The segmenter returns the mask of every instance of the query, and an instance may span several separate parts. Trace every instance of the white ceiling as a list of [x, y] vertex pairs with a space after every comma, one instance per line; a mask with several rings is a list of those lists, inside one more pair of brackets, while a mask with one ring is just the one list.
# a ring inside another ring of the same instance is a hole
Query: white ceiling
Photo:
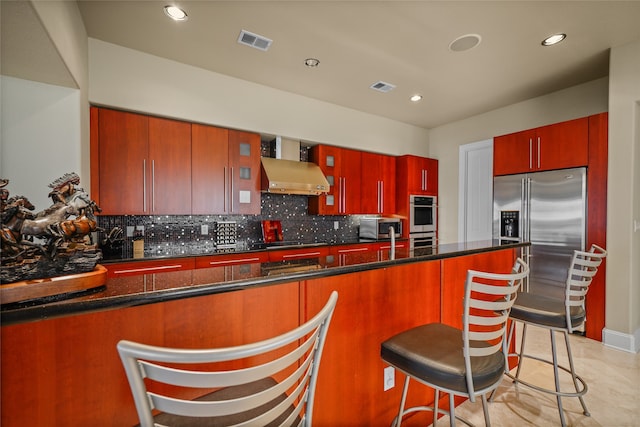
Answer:
[[[78, 0], [78, 4], [89, 37], [98, 39], [224, 74], [358, 110], [427, 128], [431, 128], [608, 75], [608, 54], [610, 48], [640, 39], [640, 1], [216, 1], [116, 1]], [[265, 52], [236, 43], [242, 29], [273, 39], [272, 47]], [[452, 52], [447, 48], [454, 39], [465, 34], [478, 34], [483, 39], [478, 46], [465, 52]], [[186, 22], [173, 22], [164, 15], [163, 6], [171, 3], [181, 7], [189, 14]], [[541, 46], [542, 38], [557, 32], [567, 33], [567, 40], [551, 48]], [[381, 94], [368, 87], [380, 80], [397, 86], [393, 91]], [[305, 67], [304, 60], [310, 57], [320, 59], [320, 66], [314, 69]], [[421, 93], [425, 97], [420, 103], [410, 103], [409, 95]]]

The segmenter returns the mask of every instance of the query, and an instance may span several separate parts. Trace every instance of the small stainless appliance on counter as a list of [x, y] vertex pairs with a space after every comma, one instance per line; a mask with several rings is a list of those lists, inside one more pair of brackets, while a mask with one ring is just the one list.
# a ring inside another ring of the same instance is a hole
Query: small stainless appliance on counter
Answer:
[[392, 237], [391, 232], [392, 227], [394, 231], [394, 237], [400, 237], [402, 234], [402, 221], [398, 218], [368, 217], [362, 217], [360, 221], [359, 234], [359, 238], [376, 240], [385, 239], [389, 239]]

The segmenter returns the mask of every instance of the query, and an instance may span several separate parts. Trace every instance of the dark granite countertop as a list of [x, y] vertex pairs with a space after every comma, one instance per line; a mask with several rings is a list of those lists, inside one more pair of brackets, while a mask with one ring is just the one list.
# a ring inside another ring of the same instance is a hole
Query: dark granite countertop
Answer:
[[381, 260], [378, 252], [358, 252], [345, 257], [330, 256], [301, 260], [239, 265], [137, 275], [107, 279], [104, 285], [82, 294], [60, 296], [25, 302], [2, 305], [0, 309], [0, 321], [3, 325], [42, 320], [55, 317], [74, 315], [93, 311], [128, 307], [244, 289], [249, 287], [269, 285], [349, 273], [409, 263], [461, 256], [503, 249], [526, 246], [530, 243], [501, 244], [495, 240], [476, 242], [445, 244], [432, 248], [420, 248], [413, 251], [406, 248], [396, 248], [394, 259], [388, 259], [388, 255]]

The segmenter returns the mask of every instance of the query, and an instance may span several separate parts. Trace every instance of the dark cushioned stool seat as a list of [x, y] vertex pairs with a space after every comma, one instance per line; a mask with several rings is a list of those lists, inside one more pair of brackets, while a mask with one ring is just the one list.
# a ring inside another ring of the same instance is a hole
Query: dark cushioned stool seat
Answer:
[[[558, 328], [566, 328], [567, 324], [565, 304], [565, 300], [560, 300], [529, 293], [521, 293], [516, 300], [511, 311], [511, 317], [515, 319], [546, 326]], [[572, 306], [570, 310], [571, 325], [573, 329], [583, 323], [585, 318], [585, 310], [580, 306]]]
[[[395, 336], [384, 342], [381, 347], [381, 354], [382, 358], [404, 372], [437, 386], [463, 392], [467, 391], [465, 375], [465, 362], [462, 345], [462, 331], [447, 325], [435, 323], [416, 327]], [[505, 365], [505, 359], [503, 353], [499, 352], [485, 357], [474, 357], [471, 361], [475, 388], [482, 389], [488, 387], [498, 381], [504, 373]]]

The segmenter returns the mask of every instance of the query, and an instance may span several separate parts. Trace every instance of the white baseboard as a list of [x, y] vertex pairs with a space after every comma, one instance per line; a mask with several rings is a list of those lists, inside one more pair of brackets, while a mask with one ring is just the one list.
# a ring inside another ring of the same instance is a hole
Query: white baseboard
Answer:
[[634, 334], [627, 334], [605, 328], [603, 331], [603, 343], [605, 346], [632, 353], [638, 353], [640, 350], [640, 329], [636, 330]]

